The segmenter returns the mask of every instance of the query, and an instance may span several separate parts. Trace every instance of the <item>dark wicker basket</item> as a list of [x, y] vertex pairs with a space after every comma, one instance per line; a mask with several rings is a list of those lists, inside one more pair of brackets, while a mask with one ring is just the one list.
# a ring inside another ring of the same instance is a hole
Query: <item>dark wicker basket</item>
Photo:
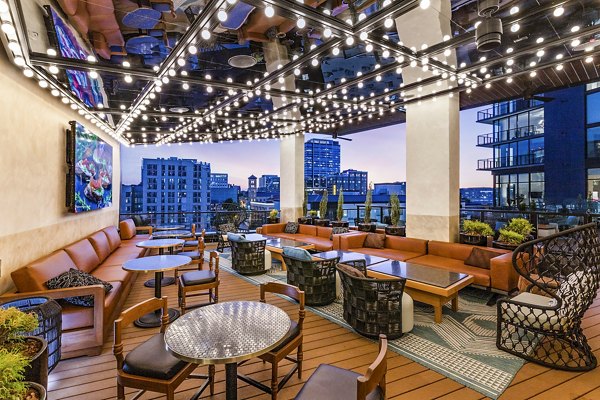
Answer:
[[266, 240], [257, 240], [255, 241], [230, 241], [231, 252], [232, 256], [232, 268], [239, 273], [245, 275], [256, 275], [265, 273], [265, 250]]
[[401, 278], [387, 279], [381, 279], [363, 278], [352, 276], [338, 268], [344, 292], [343, 301], [343, 315], [346, 322], [359, 333], [365, 336], [374, 338], [381, 334], [385, 334], [390, 340], [402, 336], [402, 298], [406, 280]]
[[287, 267], [287, 283], [297, 287], [301, 290], [305, 292], [305, 304], [311, 306], [322, 306], [332, 303], [336, 297], [336, 268], [339, 258], [315, 261], [311, 261], [301, 260], [284, 255], [282, 256]]

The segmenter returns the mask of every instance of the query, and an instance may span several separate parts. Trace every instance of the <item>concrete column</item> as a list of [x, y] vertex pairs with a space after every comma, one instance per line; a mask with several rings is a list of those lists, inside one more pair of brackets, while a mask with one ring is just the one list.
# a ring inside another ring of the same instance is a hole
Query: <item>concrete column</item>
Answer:
[[[280, 213], [282, 222], [295, 221], [302, 215], [302, 204], [304, 197], [304, 135], [291, 135], [283, 138], [280, 142]], [[269, 73], [276, 70], [279, 65], [284, 65], [289, 62], [287, 48], [277, 41], [273, 41], [264, 44], [264, 52], [267, 70]], [[291, 91], [295, 90], [295, 81], [292, 73], [285, 78], [285, 89]], [[273, 96], [272, 100], [275, 107], [280, 107], [284, 105], [286, 101], [280, 97]], [[299, 111], [288, 110], [285, 118], [293, 118], [299, 120]], [[278, 83], [271, 85], [276, 89], [281, 85]]]
[[[424, 100], [420, 104], [412, 103], [407, 107], [406, 122], [406, 152], [407, 190], [406, 199], [407, 215], [406, 230], [409, 237], [446, 241], [454, 241], [458, 240], [460, 203], [459, 188], [459, 104], [458, 95], [451, 97], [444, 95], [434, 99]], [[444, 35], [451, 35], [450, 21], [446, 16], [451, 15], [449, 0], [431, 0], [431, 5], [426, 11], [418, 8], [396, 19], [396, 25], [400, 39], [405, 46], [421, 49], [423, 44], [432, 45], [442, 41]], [[415, 68], [408, 67], [403, 70], [404, 83], [409, 84], [432, 76], [431, 69], [423, 72], [421, 62]], [[440, 86], [434, 85], [422, 88], [422, 91], [414, 90], [406, 95], [430, 94], [433, 90], [441, 91], [451, 85], [457, 85], [455, 81], [448, 80]], [[441, 54], [437, 56], [439, 61], [447, 61], [448, 65], [456, 65], [456, 57], [454, 53], [446, 57]]]

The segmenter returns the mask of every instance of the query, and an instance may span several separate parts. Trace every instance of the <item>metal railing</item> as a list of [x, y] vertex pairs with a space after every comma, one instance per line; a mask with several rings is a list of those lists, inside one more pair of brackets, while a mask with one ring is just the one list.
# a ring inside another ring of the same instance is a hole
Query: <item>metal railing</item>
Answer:
[[530, 100], [521, 99], [517, 100], [513, 100], [511, 101], [498, 103], [487, 109], [477, 112], [477, 122], [484, 120], [514, 113], [532, 108], [541, 106], [544, 104], [542, 101], [530, 99]]
[[482, 159], [478, 160], [477, 170], [490, 170], [502, 168], [508, 168], [522, 166], [539, 165], [544, 163], [544, 153], [539, 154], [527, 154], [523, 155], [499, 157], [486, 159]]
[[534, 136], [540, 136], [544, 134], [544, 130], [534, 125], [530, 125], [528, 126], [515, 128], [479, 135], [477, 139], [477, 146], [483, 146], [497, 144]]

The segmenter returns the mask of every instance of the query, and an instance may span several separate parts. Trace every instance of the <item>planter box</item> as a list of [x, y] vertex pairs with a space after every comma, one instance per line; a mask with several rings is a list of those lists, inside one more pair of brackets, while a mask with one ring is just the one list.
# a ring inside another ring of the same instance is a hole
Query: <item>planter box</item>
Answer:
[[514, 251], [519, 245], [516, 245], [503, 242], [495, 241], [493, 241], [493, 247], [496, 248]]
[[349, 222], [347, 221], [331, 221], [331, 226], [334, 227], [349, 227]]
[[364, 232], [376, 232], [376, 224], [374, 223], [359, 223], [358, 226], [358, 230]]
[[405, 227], [406, 226], [387, 226], [386, 225], [385, 230], [386, 235], [395, 236], [406, 236]]
[[267, 220], [269, 224], [275, 224], [280, 222], [280, 218], [268, 218]]
[[330, 223], [330, 220], [326, 219], [316, 219], [315, 221], [315, 225], [324, 227], [328, 227]]
[[486, 246], [487, 244], [487, 236], [477, 235], [472, 235], [461, 233], [460, 234], [460, 243], [479, 246]]
[[313, 218], [309, 217], [302, 217], [298, 218], [298, 223], [300, 224], [309, 225], [313, 225]]

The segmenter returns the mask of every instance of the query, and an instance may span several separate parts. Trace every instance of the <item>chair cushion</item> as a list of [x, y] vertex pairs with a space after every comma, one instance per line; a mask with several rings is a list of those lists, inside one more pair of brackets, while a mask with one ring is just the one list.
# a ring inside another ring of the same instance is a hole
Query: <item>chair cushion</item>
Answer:
[[286, 334], [282, 342], [276, 347], [272, 350], [270, 351], [276, 353], [293, 339], [298, 336], [301, 332], [299, 326], [296, 321], [292, 320], [290, 321], [291, 323], [290, 328]]
[[[326, 364], [321, 364], [315, 371], [304, 385], [301, 390], [295, 398], [297, 400], [337, 400], [356, 399], [357, 395], [357, 380], [361, 375], [355, 372]], [[383, 396], [379, 388], [367, 395], [366, 400], [382, 400]]]
[[380, 249], [384, 248], [385, 242], [385, 234], [369, 233], [368, 233], [366, 237], [364, 242], [363, 247], [372, 248], [376, 248]]
[[181, 275], [182, 281], [185, 286], [192, 286], [207, 283], [214, 282], [216, 278], [214, 271], [202, 270], [197, 271], [187, 272]]
[[170, 354], [166, 349], [164, 342], [164, 334], [160, 333], [153, 336], [148, 340], [139, 345], [131, 351], [125, 357], [123, 367], [123, 371], [129, 374], [139, 376], [165, 380], [169, 380], [186, 367], [187, 362], [181, 360]]
[[198, 245], [198, 240], [188, 240], [190, 241], [185, 241], [183, 245], [185, 247], [197, 247]]
[[89, 273], [93, 270], [100, 264], [100, 260], [97, 254], [89, 240], [83, 239], [68, 246], [64, 249], [80, 271]]
[[109, 242], [107, 237], [105, 233], [100, 230], [89, 237], [88, 239], [96, 252], [99, 258], [100, 262], [102, 262], [110, 255], [111, 251]]
[[120, 235], [121, 239], [125, 240], [132, 239], [136, 234], [136, 229], [134, 221], [131, 219], [125, 219], [127, 220], [120, 221], [119, 225], [120, 231]]
[[110, 251], [113, 252], [121, 245], [121, 238], [115, 226], [111, 226], [104, 228], [102, 231], [106, 234], [110, 247]]
[[299, 225], [297, 222], [287, 222], [287, 223], [284, 229], [284, 233], [294, 234], [298, 233]]
[[555, 310], [543, 310], [537, 307], [553, 307], [557, 304], [556, 299], [525, 292], [510, 299], [514, 301], [531, 305], [531, 307], [517, 305], [508, 303], [505, 312], [506, 317], [512, 320], [516, 320], [537, 329], [550, 329], [558, 323], [562, 324], [566, 323], [566, 319], [560, 318]]
[[305, 249], [287, 246], [283, 246], [283, 255], [300, 260], [305, 261], [311, 261], [312, 257], [310, 253]]
[[234, 242], [246, 242], [247, 240], [245, 234], [237, 234], [229, 232], [228, 232], [225, 238], [223, 239], [228, 240]]
[[365, 275], [358, 269], [346, 264], [338, 264], [337, 266], [338, 270], [345, 272], [348, 275], [361, 278], [365, 278]]
[[490, 269], [490, 260], [498, 255], [498, 253], [490, 251], [477, 247], [473, 247], [471, 253], [468, 258], [464, 262], [465, 264], [485, 269]]
[[177, 255], [190, 257], [193, 260], [197, 260], [201, 258], [202, 256], [202, 255], [199, 251], [195, 250], [197, 251], [191, 251], [181, 252], [177, 253]]
[[[89, 286], [99, 284], [103, 284], [106, 294], [112, 290], [113, 286], [108, 282], [103, 281], [85, 272], [75, 269], [71, 269], [68, 271], [63, 273], [58, 276], [51, 279], [46, 282], [47, 288], [52, 289], [71, 288], [76, 287]], [[63, 299], [72, 304], [87, 307], [93, 307], [94, 303], [94, 298], [92, 295], [70, 297]]]

